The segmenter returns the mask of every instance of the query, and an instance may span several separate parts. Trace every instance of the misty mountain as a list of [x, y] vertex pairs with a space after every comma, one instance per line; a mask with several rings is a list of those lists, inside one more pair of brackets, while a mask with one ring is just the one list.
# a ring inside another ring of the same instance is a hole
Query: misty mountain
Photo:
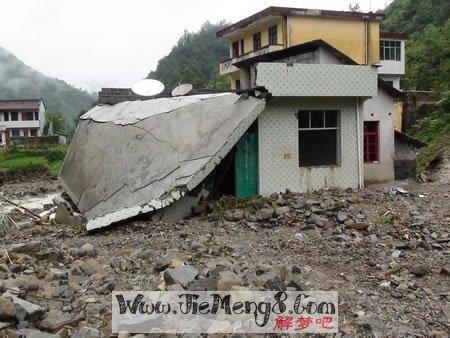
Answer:
[[58, 112], [62, 114], [66, 120], [66, 124], [73, 126], [73, 119], [83, 110], [88, 110], [96, 99], [96, 96], [85, 91], [76, 88], [59, 79], [48, 77], [26, 65], [10, 52], [0, 46], [0, 100], [13, 99], [22, 99], [43, 98], [45, 103], [47, 112], [53, 113]]

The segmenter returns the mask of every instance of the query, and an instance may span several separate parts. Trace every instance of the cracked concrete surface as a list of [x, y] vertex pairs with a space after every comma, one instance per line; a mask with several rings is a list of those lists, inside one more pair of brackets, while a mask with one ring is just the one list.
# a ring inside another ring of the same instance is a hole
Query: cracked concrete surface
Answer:
[[194, 189], [214, 168], [234, 145], [264, 108], [265, 104], [264, 100], [253, 98], [242, 99], [239, 95], [229, 93], [220, 95], [215, 94], [128, 102], [124, 102], [111, 106], [97, 106], [82, 116], [60, 174], [60, 182], [69, 196], [88, 220], [87, 229], [92, 230], [143, 213], [164, 208], [185, 195], [187, 191]]

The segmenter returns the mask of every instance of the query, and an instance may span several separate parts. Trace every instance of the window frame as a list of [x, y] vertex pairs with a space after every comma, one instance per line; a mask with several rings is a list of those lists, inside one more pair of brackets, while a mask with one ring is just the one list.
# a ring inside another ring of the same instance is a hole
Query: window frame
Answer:
[[10, 120], [13, 121], [19, 121], [19, 113], [17, 112], [11, 112], [10, 115]]
[[[15, 138], [13, 139], [21, 138], [21, 136], [20, 129], [11, 129], [10, 132], [10, 137], [11, 139]], [[14, 135], [14, 132], [17, 132], [17, 135]]]
[[274, 45], [278, 44], [278, 34], [277, 25], [273, 25], [275, 26], [269, 27], [268, 32], [268, 37], [269, 45]]
[[[380, 163], [380, 121], [364, 121], [363, 134], [363, 160], [365, 164], [376, 164]], [[374, 153], [376, 157], [375, 159], [371, 159], [369, 155], [369, 145], [372, 144], [367, 142], [368, 139], [375, 137], [375, 151]], [[366, 125], [370, 125], [368, 124], [372, 124], [376, 125], [376, 131], [366, 131]]]
[[258, 32], [253, 34], [253, 50], [257, 50], [261, 49], [262, 45], [261, 46], [262, 42], [261, 37], [261, 32]]
[[233, 42], [231, 47], [232, 51], [232, 58], [235, 58], [239, 56], [240, 54], [240, 43], [238, 39], [237, 41]]
[[383, 61], [402, 61], [402, 45], [401, 40], [389, 40], [383, 39], [385, 40], [380, 40], [380, 60]]
[[244, 48], [245, 46], [244, 39], [241, 39], [239, 42], [240, 51], [240, 55], [243, 55], [244, 53]]
[[[299, 158], [298, 163], [300, 168], [323, 167], [333, 167], [341, 165], [341, 110], [337, 109], [300, 109], [297, 111], [298, 127], [298, 143], [298, 154]], [[336, 130], [336, 157], [335, 155], [336, 161], [332, 164], [314, 164], [306, 165], [300, 163], [300, 154], [301, 150], [300, 141], [300, 133], [303, 131], [312, 131], [315, 130]], [[312, 112], [323, 112], [323, 118], [322, 127], [311, 127], [312, 123], [312, 117], [311, 119]], [[336, 112], [336, 126], [331, 127], [327, 127], [326, 116], [328, 112]], [[300, 114], [303, 112], [308, 112], [308, 127], [300, 127]]]

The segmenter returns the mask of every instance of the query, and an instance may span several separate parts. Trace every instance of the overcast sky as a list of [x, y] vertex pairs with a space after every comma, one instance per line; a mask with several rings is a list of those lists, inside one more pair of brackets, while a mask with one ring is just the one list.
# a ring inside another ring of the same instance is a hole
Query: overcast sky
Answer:
[[359, 3], [362, 11], [375, 11], [385, 7], [390, 0], [229, 0], [193, 0], [187, 1], [161, 0], [0, 0], [0, 45], [7, 49], [31, 67], [49, 76], [60, 78], [77, 87], [81, 87], [90, 91], [96, 91], [103, 87], [130, 87], [133, 82], [146, 76], [150, 70], [155, 69], [158, 60], [168, 54], [185, 29], [192, 31], [198, 30], [204, 21], [218, 22], [223, 19], [232, 22], [237, 21], [269, 6], [282, 6], [342, 10], [348, 10], [349, 3]]

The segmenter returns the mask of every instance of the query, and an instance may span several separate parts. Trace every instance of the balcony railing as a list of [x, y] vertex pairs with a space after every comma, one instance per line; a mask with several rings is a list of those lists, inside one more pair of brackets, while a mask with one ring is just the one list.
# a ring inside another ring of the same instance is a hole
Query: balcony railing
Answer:
[[40, 126], [40, 121], [36, 120], [32, 120], [30, 121], [0, 121], [0, 130], [3, 126], [3, 128], [13, 129], [32, 128], [39, 128]]
[[268, 45], [256, 50], [240, 55], [239, 56], [222, 61], [219, 65], [220, 75], [228, 74], [234, 72], [239, 69], [232, 64], [239, 62], [246, 59], [262, 55], [267, 53], [276, 51], [280, 50], [284, 48], [280, 43], [275, 45]]

